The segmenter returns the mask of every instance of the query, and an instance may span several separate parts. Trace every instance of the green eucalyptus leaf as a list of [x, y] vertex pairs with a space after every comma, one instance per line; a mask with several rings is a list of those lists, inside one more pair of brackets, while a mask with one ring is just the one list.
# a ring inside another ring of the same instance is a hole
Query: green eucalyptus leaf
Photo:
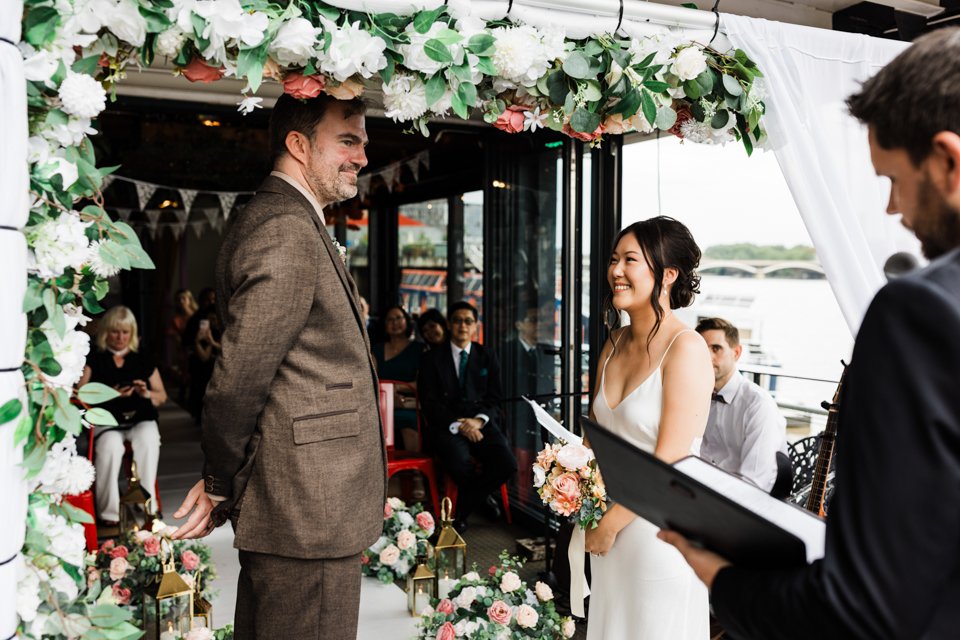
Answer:
[[597, 114], [590, 111], [584, 108], [580, 108], [573, 112], [570, 121], [570, 125], [573, 130], [582, 133], [593, 133], [601, 123], [601, 117]]
[[93, 76], [95, 76], [99, 68], [100, 54], [96, 54], [78, 60], [71, 65], [71, 69], [75, 72]]
[[713, 129], [723, 129], [727, 127], [730, 119], [730, 113], [726, 110], [721, 109], [717, 112], [711, 120], [710, 124]]
[[600, 83], [595, 80], [588, 80], [584, 85], [583, 97], [588, 102], [596, 102], [602, 98], [602, 91], [600, 85]]
[[566, 76], [561, 71], [555, 71], [549, 75], [546, 82], [548, 91], [547, 92], [551, 103], [559, 105], [564, 103], [570, 91]]
[[738, 80], [731, 75], [723, 74], [722, 81], [724, 88], [730, 96], [738, 97], [743, 93], [743, 89]]
[[632, 88], [626, 95], [617, 102], [609, 112], [611, 114], [622, 114], [625, 119], [634, 115], [641, 106], [641, 92], [636, 88]]
[[586, 55], [591, 57], [600, 55], [604, 49], [602, 45], [598, 41], [594, 40], [589, 40], [583, 48], [582, 50]]
[[564, 62], [562, 68], [567, 75], [576, 79], [586, 79], [595, 77], [596, 73], [591, 73], [591, 63], [589, 58], [581, 51], [573, 51]]
[[654, 100], [650, 92], [645, 89], [641, 89], [641, 106], [644, 117], [651, 124], [655, 122], [657, 115], [657, 108]]
[[432, 107], [436, 102], [442, 98], [446, 90], [446, 82], [441, 74], [436, 74], [427, 80], [426, 85], [426, 98], [428, 107]]
[[77, 393], [77, 397], [86, 404], [91, 405], [100, 404], [116, 398], [120, 395], [116, 390], [104, 384], [96, 382], [89, 382], [80, 388]]
[[675, 125], [677, 118], [677, 114], [671, 107], [663, 106], [657, 112], [655, 122], [656, 127], [661, 130], [668, 130]]
[[708, 69], [700, 73], [695, 80], [701, 90], [702, 95], [708, 95], [714, 90], [714, 71], [708, 68]]
[[703, 122], [706, 116], [705, 111], [700, 101], [694, 101], [690, 103], [690, 107], [691, 113], [695, 119], [699, 122]]
[[17, 397], [9, 400], [0, 407], [0, 424], [4, 424], [16, 418], [20, 413], [22, 409], [22, 403]]
[[496, 42], [495, 38], [491, 35], [487, 33], [482, 33], [471, 36], [468, 41], [466, 48], [471, 52], [477, 55], [491, 54]]
[[424, 45], [424, 51], [428, 57], [437, 62], [446, 63], [452, 63], [453, 59], [452, 55], [446, 45], [445, 45], [439, 40], [434, 38], [427, 41]]
[[688, 80], [683, 83], [683, 87], [685, 95], [692, 100], [697, 100], [701, 97], [701, 93], [699, 84], [694, 80]]
[[624, 49], [610, 49], [608, 52], [613, 60], [622, 68], [627, 68], [630, 64], [631, 55], [629, 51]]
[[431, 28], [445, 8], [445, 5], [441, 5], [436, 8], [431, 10], [424, 10], [417, 14], [413, 21], [414, 29], [421, 34], [426, 34]]
[[58, 336], [64, 337], [66, 330], [66, 326], [65, 315], [60, 305], [55, 305], [52, 315], [48, 311], [48, 318]]
[[116, 420], [112, 414], [104, 409], [99, 407], [94, 407], [86, 411], [83, 416], [86, 421], [91, 424], [101, 426], [117, 426], [118, 424]]
[[567, 94], [567, 95], [564, 101], [563, 108], [564, 113], [568, 115], [572, 114], [576, 107], [575, 94], [571, 92]]
[[56, 425], [65, 431], [75, 436], [79, 434], [82, 429], [81, 416], [79, 410], [68, 402], [57, 406], [54, 412], [54, 421]]

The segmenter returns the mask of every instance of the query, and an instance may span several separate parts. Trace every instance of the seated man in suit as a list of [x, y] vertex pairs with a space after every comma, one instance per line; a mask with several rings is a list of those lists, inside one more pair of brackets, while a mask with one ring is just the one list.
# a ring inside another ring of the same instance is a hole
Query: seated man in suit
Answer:
[[786, 423], [774, 400], [767, 391], [743, 377], [736, 367], [742, 352], [738, 329], [728, 321], [721, 318], [704, 318], [695, 329], [705, 340], [710, 351], [715, 375], [714, 394], [699, 456], [724, 470], [741, 476], [767, 492], [773, 489], [778, 474], [777, 453], [786, 456]]
[[462, 530], [470, 513], [517, 471], [517, 463], [499, 426], [502, 398], [499, 365], [493, 353], [474, 341], [477, 331], [478, 311], [468, 302], [456, 302], [451, 308], [448, 317], [450, 341], [423, 354], [418, 376], [418, 390], [426, 427], [423, 434], [424, 446], [435, 455], [445, 472], [450, 474], [459, 488], [457, 526]]

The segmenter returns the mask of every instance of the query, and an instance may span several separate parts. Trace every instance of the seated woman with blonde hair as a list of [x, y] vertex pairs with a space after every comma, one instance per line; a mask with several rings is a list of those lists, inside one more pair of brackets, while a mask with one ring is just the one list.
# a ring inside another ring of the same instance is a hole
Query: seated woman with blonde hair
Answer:
[[92, 382], [99, 382], [117, 390], [121, 396], [101, 405], [112, 414], [118, 423], [117, 427], [97, 427], [94, 440], [94, 462], [96, 470], [96, 502], [98, 517], [103, 525], [113, 525], [119, 521], [119, 493], [118, 480], [127, 440], [131, 443], [135, 462], [142, 487], [151, 495], [155, 488], [160, 447], [157, 407], [165, 402], [167, 397], [160, 375], [152, 359], [138, 351], [139, 345], [137, 322], [131, 310], [124, 306], [116, 306], [107, 311], [99, 321], [94, 347], [88, 356], [79, 386]]

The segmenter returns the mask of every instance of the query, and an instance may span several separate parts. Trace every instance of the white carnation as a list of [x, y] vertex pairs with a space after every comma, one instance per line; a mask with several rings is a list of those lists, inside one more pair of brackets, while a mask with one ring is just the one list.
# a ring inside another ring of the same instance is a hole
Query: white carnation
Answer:
[[285, 66], [305, 66], [315, 54], [318, 36], [322, 33], [322, 29], [314, 26], [309, 20], [297, 17], [285, 22], [279, 30], [270, 45], [269, 52], [278, 63]]
[[94, 480], [94, 468], [88, 459], [78, 456], [76, 451], [75, 438], [69, 435], [61, 441], [51, 446], [40, 472], [36, 478], [40, 489], [44, 493], [59, 495], [76, 495], [88, 489]]
[[[44, 375], [45, 381], [54, 386], [69, 389], [78, 381], [82, 375], [90, 347], [90, 337], [86, 332], [71, 330], [66, 331], [62, 338], [53, 329], [44, 331], [55, 357], [61, 368], [61, 372], [55, 376]], [[82, 474], [83, 469], [76, 469], [70, 473]]]
[[382, 38], [370, 35], [365, 29], [361, 28], [359, 21], [340, 27], [329, 21], [322, 21], [331, 37], [330, 45], [321, 60], [320, 69], [341, 83], [357, 73], [364, 78], [369, 78], [387, 66], [385, 54], [386, 44]]
[[32, 245], [35, 262], [34, 268], [41, 278], [57, 278], [69, 267], [79, 268], [87, 259], [89, 252], [89, 241], [84, 232], [90, 224], [81, 221], [78, 212], [65, 212], [55, 219], [46, 220], [28, 233], [28, 239]]
[[[400, 52], [403, 57], [403, 65], [409, 69], [421, 72], [430, 77], [448, 65], [435, 60], [427, 55], [425, 48], [426, 42], [437, 37], [440, 31], [448, 28], [445, 22], [435, 22], [425, 34], [418, 33], [412, 22], [407, 26], [406, 33], [409, 39], [409, 43], [400, 46]], [[458, 53], [452, 49], [458, 49], [462, 61], [462, 47], [454, 45], [449, 48], [455, 59]]]
[[100, 252], [101, 241], [96, 241], [90, 244], [88, 261], [91, 269], [96, 275], [102, 278], [109, 278], [117, 274], [121, 270], [119, 266], [110, 263], [104, 260]]
[[165, 57], [172, 58], [177, 56], [186, 39], [185, 33], [177, 26], [173, 26], [158, 35], [156, 42], [156, 54]]
[[89, 75], [69, 71], [59, 89], [59, 95], [64, 112], [82, 118], [94, 118], [102, 112], [106, 104], [106, 92], [101, 84]]
[[145, 40], [147, 27], [147, 21], [140, 13], [138, 4], [132, 0], [119, 0], [111, 5], [104, 18], [105, 26], [120, 40], [137, 47], [142, 46]]
[[681, 50], [676, 56], [670, 70], [675, 75], [682, 81], [693, 80], [701, 73], [707, 69], [707, 62], [706, 57], [698, 46], [687, 46]]
[[385, 110], [384, 115], [396, 121], [409, 121], [423, 116], [427, 110], [426, 88], [423, 82], [418, 76], [399, 73], [395, 73], [388, 84], [383, 86], [383, 98]]

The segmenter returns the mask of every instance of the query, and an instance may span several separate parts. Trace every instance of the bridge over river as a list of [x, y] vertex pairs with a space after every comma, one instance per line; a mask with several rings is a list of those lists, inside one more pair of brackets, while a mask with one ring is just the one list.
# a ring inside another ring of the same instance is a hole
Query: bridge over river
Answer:
[[704, 275], [720, 275], [751, 278], [789, 278], [820, 279], [825, 278], [825, 273], [819, 262], [803, 260], [740, 260], [703, 258], [700, 263], [699, 272]]

